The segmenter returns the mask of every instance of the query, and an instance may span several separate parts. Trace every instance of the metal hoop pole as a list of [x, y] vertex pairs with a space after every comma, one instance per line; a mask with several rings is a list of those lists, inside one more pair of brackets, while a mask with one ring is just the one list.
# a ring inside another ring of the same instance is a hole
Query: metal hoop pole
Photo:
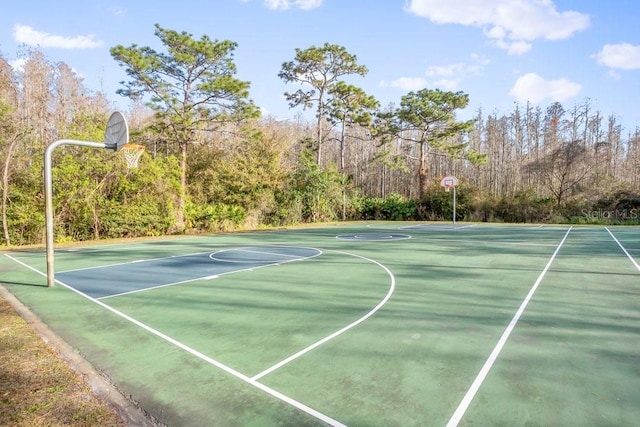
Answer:
[[53, 287], [55, 282], [54, 263], [53, 209], [52, 194], [52, 163], [51, 159], [53, 150], [59, 146], [64, 145], [77, 145], [98, 148], [107, 148], [106, 143], [89, 142], [70, 140], [59, 140], [50, 144], [45, 151], [44, 174], [45, 196], [45, 214], [46, 236], [46, 255], [47, 277], [47, 287]]
[[456, 187], [454, 184], [453, 189], [453, 225], [455, 228], [456, 222]]

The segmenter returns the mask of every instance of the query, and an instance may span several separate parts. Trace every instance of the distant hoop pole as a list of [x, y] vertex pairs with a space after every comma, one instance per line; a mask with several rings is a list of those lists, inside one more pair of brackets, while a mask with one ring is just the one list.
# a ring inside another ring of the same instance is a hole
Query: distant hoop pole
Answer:
[[56, 141], [47, 146], [44, 157], [44, 176], [45, 198], [46, 252], [47, 282], [47, 287], [53, 287], [55, 283], [54, 262], [54, 238], [52, 188], [52, 153], [55, 148], [64, 145], [73, 145], [107, 149], [114, 151], [128, 142], [128, 128], [123, 115], [119, 112], [115, 112], [111, 116], [107, 124], [107, 128], [105, 132], [105, 142], [95, 142], [81, 141], [65, 139]]
[[444, 191], [449, 192], [452, 187], [453, 189], [453, 222], [454, 228], [456, 223], [456, 188], [458, 185], [458, 179], [454, 176], [446, 176], [441, 180], [440, 185], [446, 190]]

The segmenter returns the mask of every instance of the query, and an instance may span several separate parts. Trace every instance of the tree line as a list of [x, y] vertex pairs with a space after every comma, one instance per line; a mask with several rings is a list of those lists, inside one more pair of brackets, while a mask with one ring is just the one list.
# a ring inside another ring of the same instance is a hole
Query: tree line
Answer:
[[[469, 105], [466, 93], [429, 89], [407, 92], [397, 103], [384, 106], [351, 81], [365, 77], [369, 70], [342, 46], [328, 44], [295, 50], [293, 59], [283, 63], [278, 77], [294, 89], [283, 94], [292, 109], [313, 111], [316, 119], [309, 121], [300, 114], [290, 121], [261, 116], [259, 107], [250, 99], [250, 83], [238, 78], [233, 56], [237, 43], [154, 27], [165, 51], [135, 45], [111, 47], [111, 56], [125, 71], [128, 78], [117, 92], [132, 102], [127, 115], [132, 140], [147, 147], [138, 168], [129, 170], [117, 154], [68, 146], [54, 154], [54, 218], [56, 241], [202, 232], [322, 221], [372, 219], [407, 220], [441, 220], [451, 218], [451, 196], [438, 186], [443, 175], [457, 176], [457, 220], [523, 222], [640, 223], [640, 130], [625, 131], [614, 116], [605, 116], [589, 100], [567, 109], [558, 102], [545, 107], [518, 104], [508, 115], [477, 113], [472, 120], [458, 121], [456, 113]], [[2, 154], [1, 217], [4, 246], [42, 243], [44, 230], [42, 166], [45, 146], [58, 139], [101, 141], [111, 108], [104, 93], [89, 91], [67, 63], [51, 63], [38, 49], [25, 52], [23, 66], [17, 71], [0, 55], [0, 150]]]

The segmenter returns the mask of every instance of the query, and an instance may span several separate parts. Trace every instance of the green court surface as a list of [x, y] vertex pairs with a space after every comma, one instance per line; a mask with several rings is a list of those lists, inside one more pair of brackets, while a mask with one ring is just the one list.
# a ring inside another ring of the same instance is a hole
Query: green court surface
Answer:
[[160, 421], [172, 426], [552, 426], [637, 426], [640, 413], [640, 227], [592, 227], [370, 222], [309, 228], [56, 247], [55, 260], [57, 286], [46, 288], [45, 254], [41, 249], [0, 253], [0, 283], [129, 397]]

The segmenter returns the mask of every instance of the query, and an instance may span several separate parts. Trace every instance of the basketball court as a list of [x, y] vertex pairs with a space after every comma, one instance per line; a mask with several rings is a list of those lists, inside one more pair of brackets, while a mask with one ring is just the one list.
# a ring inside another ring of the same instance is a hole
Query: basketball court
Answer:
[[502, 225], [455, 223], [366, 222], [319, 227], [55, 247], [55, 286], [48, 287], [45, 251], [29, 250], [0, 253], [0, 282], [122, 392], [166, 425], [267, 426], [331, 425], [336, 426], [635, 425], [640, 417], [640, 227], [594, 227]]

